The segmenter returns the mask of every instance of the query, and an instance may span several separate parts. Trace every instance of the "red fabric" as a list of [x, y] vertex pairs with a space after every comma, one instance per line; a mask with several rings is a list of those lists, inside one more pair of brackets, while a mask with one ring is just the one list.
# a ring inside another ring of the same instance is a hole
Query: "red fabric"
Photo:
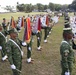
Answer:
[[41, 31], [41, 21], [39, 17], [38, 22], [38, 31]]
[[11, 19], [11, 24], [12, 28], [15, 28], [16, 27], [15, 22], [13, 16]]
[[27, 22], [26, 25], [27, 25], [26, 28], [26, 36], [25, 34], [26, 38], [25, 36], [26, 42], [29, 42], [31, 38], [31, 27], [30, 18], [27, 18], [26, 21]]
[[46, 17], [46, 24], [48, 27], [49, 24], [49, 20], [47, 15]]
[[24, 27], [24, 18], [22, 17], [21, 27]]

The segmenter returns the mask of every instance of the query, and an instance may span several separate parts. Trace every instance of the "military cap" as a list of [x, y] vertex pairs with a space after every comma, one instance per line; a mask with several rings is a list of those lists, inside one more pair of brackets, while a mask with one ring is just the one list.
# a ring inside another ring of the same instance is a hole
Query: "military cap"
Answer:
[[64, 24], [63, 32], [70, 33], [72, 33], [72, 28], [70, 27], [70, 23], [68, 22]]
[[68, 27], [69, 28], [63, 28], [63, 32], [66, 33], [71, 33], [72, 35], [72, 28]]
[[13, 28], [9, 30], [9, 34], [14, 33], [18, 33], [16, 29], [14, 28]]
[[69, 28], [70, 27], [70, 23], [68, 22], [67, 21], [64, 25], [64, 28]]

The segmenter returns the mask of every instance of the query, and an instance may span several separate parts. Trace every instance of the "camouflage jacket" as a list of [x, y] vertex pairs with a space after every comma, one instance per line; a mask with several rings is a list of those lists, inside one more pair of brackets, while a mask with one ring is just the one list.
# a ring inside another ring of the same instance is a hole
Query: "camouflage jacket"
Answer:
[[[61, 60], [61, 61], [65, 63], [66, 62], [70, 62], [74, 61], [74, 52], [72, 48], [72, 41], [62, 41], [60, 48]], [[65, 53], [68, 53], [68, 56], [65, 56]]]
[[[7, 44], [6, 44], [6, 50], [7, 50], [8, 60], [9, 60], [10, 64], [13, 64], [14, 62], [18, 62], [21, 61], [22, 58], [20, 49], [22, 50], [22, 48], [21, 48], [21, 41], [18, 38], [14, 40], [12, 39], [14, 42], [13, 42], [10, 40], [7, 42]], [[18, 46], [20, 47], [20, 49], [18, 48]], [[14, 42], [16, 42], [14, 43]], [[17, 46], [17, 45], [19, 45]], [[15, 43], [16, 43], [16, 44]], [[16, 44], [17, 44], [17, 45]]]
[[9, 35], [5, 32], [7, 31], [3, 31], [1, 32], [0, 33], [0, 44], [4, 42], [6, 42], [6, 36]]

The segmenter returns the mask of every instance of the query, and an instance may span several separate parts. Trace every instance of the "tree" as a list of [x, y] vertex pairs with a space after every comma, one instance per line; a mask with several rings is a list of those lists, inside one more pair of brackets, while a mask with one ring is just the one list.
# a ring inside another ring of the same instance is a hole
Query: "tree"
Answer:
[[9, 12], [13, 12], [14, 6], [6, 6], [5, 9], [11, 11]]
[[72, 9], [76, 10], [76, 0], [73, 0], [72, 4], [69, 5], [69, 8]]
[[38, 11], [43, 11], [44, 8], [42, 4], [38, 3], [37, 4]]
[[55, 9], [55, 5], [53, 3], [49, 3], [49, 5], [48, 5], [50, 10], [54, 11]]
[[58, 4], [55, 4], [55, 10], [57, 11], [61, 10], [62, 6], [63, 5]]
[[65, 11], [68, 9], [68, 5], [64, 4], [66, 5], [62, 5], [62, 10]]
[[21, 11], [25, 11], [25, 4], [18, 4], [17, 7], [18, 10]]
[[48, 5], [44, 5], [44, 10], [48, 9]]
[[32, 5], [33, 4], [26, 4], [25, 7], [25, 12], [32, 12], [32, 8], [33, 10]]

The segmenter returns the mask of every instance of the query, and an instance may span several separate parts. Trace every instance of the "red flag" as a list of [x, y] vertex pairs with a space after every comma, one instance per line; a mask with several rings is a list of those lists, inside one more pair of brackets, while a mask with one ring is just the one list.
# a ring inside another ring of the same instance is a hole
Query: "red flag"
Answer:
[[27, 18], [26, 21], [26, 25], [25, 29], [26, 27], [24, 34], [24, 36], [26, 43], [29, 43], [31, 39], [31, 27], [30, 18]]
[[14, 19], [14, 17], [11, 17], [11, 27], [14, 28], [16, 27]]
[[24, 18], [22, 17], [21, 27], [24, 27]]
[[49, 20], [47, 15], [46, 17], [46, 24], [48, 27], [49, 24]]
[[42, 19], [38, 18], [38, 32], [42, 31], [41, 30], [41, 20]]

